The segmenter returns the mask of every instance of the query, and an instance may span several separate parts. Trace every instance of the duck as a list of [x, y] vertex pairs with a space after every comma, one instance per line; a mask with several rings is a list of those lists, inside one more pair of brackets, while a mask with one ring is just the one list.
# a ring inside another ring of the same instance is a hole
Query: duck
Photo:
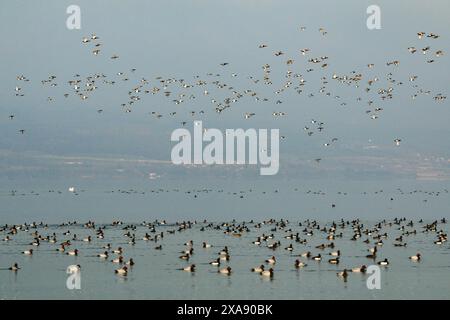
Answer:
[[228, 267], [220, 269], [218, 272], [222, 274], [225, 274], [230, 275], [232, 271], [231, 267], [228, 266]]
[[151, 236], [149, 235], [148, 234], [147, 232], [144, 237], [141, 239], [145, 241], [150, 241], [151, 240]]
[[410, 260], [415, 261], [420, 261], [421, 259], [421, 255], [420, 253], [416, 253], [418, 254], [409, 257]]
[[374, 252], [374, 253], [366, 255], [366, 258], [373, 259], [377, 258], [376, 257], [376, 252]]
[[189, 260], [190, 259], [190, 255], [187, 253], [188, 254], [184, 254], [180, 256], [179, 255], [179, 259], [185, 260]]
[[261, 276], [266, 277], [273, 277], [274, 271], [271, 267], [269, 270], [264, 270], [261, 272], [260, 273]]
[[14, 263], [11, 267], [7, 268], [12, 271], [16, 271], [20, 270], [20, 266], [19, 268], [18, 263]]
[[298, 268], [302, 268], [308, 265], [303, 262], [297, 259], [295, 262], [295, 267]]
[[195, 264], [191, 264], [191, 265], [184, 267], [182, 270], [186, 272], [195, 272], [196, 265]]
[[338, 272], [337, 275], [338, 277], [342, 277], [345, 281], [347, 279], [348, 275], [347, 269], [345, 269], [341, 272]]
[[117, 249], [113, 250], [113, 253], [118, 254], [122, 254], [123, 252], [123, 251], [122, 247], [118, 247]]
[[129, 266], [134, 266], [135, 264], [134, 260], [131, 258], [125, 263], [125, 264]]
[[124, 257], [120, 256], [119, 257], [112, 260], [110, 261], [113, 263], [119, 264], [123, 263], [123, 258]]
[[361, 265], [363, 266], [352, 268], [351, 272], [352, 271], [354, 273], [365, 273], [367, 269], [366, 265]]
[[335, 256], [339, 257], [341, 254], [340, 250], [336, 250], [338, 251], [332, 252], [330, 254], [331, 256]]
[[251, 268], [251, 272], [254, 272], [259, 273], [263, 272], [265, 268], [264, 265], [260, 265], [260, 266], [253, 268]]
[[187, 250], [180, 251], [180, 253], [190, 255], [192, 255], [194, 250], [195, 249], [191, 248]]
[[109, 258], [108, 257], [108, 252], [106, 251], [103, 253], [101, 253], [96, 256], [103, 259]]
[[77, 256], [79, 252], [78, 249], [74, 249], [74, 250], [69, 251], [65, 254], [72, 256]]
[[115, 274], [116, 274], [123, 276], [127, 276], [128, 272], [128, 270], [127, 266], [124, 266], [120, 268], [115, 270]]
[[33, 249], [28, 249], [30, 250], [26, 250], [22, 252], [24, 255], [32, 255], [33, 253]]
[[219, 255], [228, 255], [229, 253], [228, 247], [226, 246], [225, 245], [224, 249], [219, 252]]
[[302, 257], [309, 258], [311, 257], [311, 253], [312, 252], [308, 251], [306, 252], [305, 252], [299, 255]]
[[394, 247], [406, 247], [407, 245], [407, 243], [394, 243]]
[[266, 263], [270, 264], [274, 264], [276, 263], [276, 259], [273, 255], [271, 258], [265, 260]]
[[211, 265], [216, 266], [220, 266], [220, 258], [217, 258], [217, 259], [210, 262], [208, 263]]
[[230, 255], [226, 254], [228, 255], [220, 255], [219, 259], [223, 261], [229, 261], [230, 259]]
[[384, 259], [384, 260], [377, 262], [378, 265], [385, 266], [389, 265], [389, 262], [387, 258]]
[[212, 246], [212, 245], [205, 242], [204, 241], [202, 245], [204, 249], [205, 248], [211, 248]]
[[321, 254], [317, 254], [319, 255], [313, 257], [312, 259], [316, 261], [321, 261], [322, 259]]
[[339, 257], [337, 258], [333, 258], [328, 260], [329, 263], [332, 264], [339, 264]]
[[280, 244], [279, 240], [278, 242], [270, 243], [272, 244], [267, 245], [267, 247], [274, 250], [277, 249]]
[[81, 265], [77, 264], [79, 265], [71, 265], [67, 267], [67, 273], [73, 274], [74, 273], [79, 273], [81, 270]]

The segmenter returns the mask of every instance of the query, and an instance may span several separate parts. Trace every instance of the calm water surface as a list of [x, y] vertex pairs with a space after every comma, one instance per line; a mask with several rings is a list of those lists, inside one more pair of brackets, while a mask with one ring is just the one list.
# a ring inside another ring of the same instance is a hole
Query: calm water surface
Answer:
[[[130, 245], [123, 229], [127, 224], [119, 226], [105, 225], [105, 239], [96, 239], [94, 230], [85, 228], [81, 225], [60, 227], [56, 225], [21, 231], [9, 241], [0, 243], [0, 277], [0, 299], [260, 299], [346, 299], [350, 298], [375, 299], [448, 299], [450, 295], [450, 248], [448, 242], [438, 246], [434, 242], [438, 235], [434, 232], [422, 233], [422, 225], [416, 222], [413, 228], [408, 227], [404, 230], [418, 230], [416, 235], [403, 236], [407, 247], [394, 247], [393, 242], [402, 232], [398, 225], [384, 226], [380, 233], [388, 232], [388, 237], [380, 248], [376, 261], [388, 258], [391, 265], [381, 268], [381, 290], [368, 290], [366, 286], [367, 275], [352, 273], [345, 283], [335, 272], [364, 264], [369, 265], [375, 263], [365, 257], [368, 253], [367, 248], [375, 246], [375, 240], [369, 237], [371, 244], [364, 244], [365, 234], [358, 241], [350, 241], [353, 231], [351, 225], [338, 229], [337, 233], [343, 232], [343, 237], [334, 240], [335, 248], [321, 250], [314, 247], [327, 242], [325, 233], [315, 229], [313, 237], [302, 233], [304, 226], [300, 227], [297, 222], [290, 222], [284, 230], [271, 231], [274, 225], [264, 225], [259, 230], [248, 222], [249, 231], [238, 238], [210, 228], [201, 232], [202, 222], [185, 231], [169, 234], [166, 230], [178, 230], [174, 225], [156, 226], [156, 233], [164, 231], [164, 238], [159, 242], [141, 240], [147, 231], [153, 237], [148, 227], [138, 223], [136, 230], [130, 232], [136, 235], [136, 245]], [[81, 239], [91, 234], [93, 242], [73, 241], [70, 249], [79, 248], [79, 256], [69, 256], [56, 251], [59, 245], [42, 242], [32, 256], [23, 256], [22, 251], [31, 248], [32, 232], [37, 231], [43, 236], [55, 234], [59, 243], [73, 236], [62, 236], [69, 229]], [[133, 258], [136, 263], [126, 277], [116, 276], [113, 271], [119, 266], [110, 262], [115, 255], [111, 253], [106, 262], [96, 256], [108, 242], [113, 248], [124, 247], [124, 259]], [[227, 245], [232, 256], [228, 264], [233, 270], [232, 276], [217, 274], [217, 267], [207, 264], [218, 257], [218, 252]], [[81, 264], [81, 290], [67, 290], [66, 285], [66, 267], [73, 264]], [[260, 275], [250, 272], [250, 268], [261, 265], [271, 255], [276, 255], [275, 273], [273, 279], [263, 279]], [[314, 254], [321, 253], [324, 258], [320, 263], [304, 258], [299, 258], [309, 265], [297, 271], [294, 267], [295, 255], [309, 250]], [[275, 235], [268, 243], [280, 240], [281, 245], [277, 250], [267, 249], [267, 242], [258, 247], [251, 242], [264, 233]], [[184, 242], [194, 240], [194, 253], [188, 263], [180, 259], [180, 251], [186, 248]], [[300, 239], [307, 239], [308, 244], [300, 244], [284, 238], [289, 228], [293, 233], [300, 232]], [[329, 253], [341, 249], [340, 265], [328, 264]], [[178, 269], [194, 262], [198, 268], [195, 273], [182, 272]], [[412, 262], [407, 258], [421, 251], [423, 258], [421, 262]], [[22, 269], [17, 272], [4, 270], [16, 261]], [[213, 244], [212, 248], [204, 249], [201, 245], [203, 241]], [[294, 247], [293, 254], [283, 249], [291, 243]], [[447, 224], [438, 224], [437, 230], [447, 231]], [[372, 228], [377, 221], [366, 222], [363, 227]], [[161, 243], [163, 250], [153, 249]], [[5, 231], [0, 233], [3, 239], [6, 235]]]

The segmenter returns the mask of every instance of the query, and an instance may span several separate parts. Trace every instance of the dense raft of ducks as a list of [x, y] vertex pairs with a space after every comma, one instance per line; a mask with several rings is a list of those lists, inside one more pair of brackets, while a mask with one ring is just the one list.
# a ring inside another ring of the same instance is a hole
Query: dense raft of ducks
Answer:
[[[239, 222], [235, 221], [216, 223], [205, 221], [186, 221], [169, 224], [165, 221], [143, 222], [137, 225], [114, 221], [110, 224], [97, 225], [93, 220], [83, 224], [68, 222], [52, 227], [51, 233], [46, 233], [50, 225], [35, 222], [18, 225], [4, 225], [0, 227], [3, 243], [14, 242], [18, 234], [27, 234], [30, 238], [29, 245], [25, 245], [21, 254], [30, 256], [41, 253], [36, 248], [43, 246], [67, 255], [76, 257], [84, 253], [76, 247], [82, 242], [86, 242], [97, 247], [98, 251], [97, 258], [117, 266], [111, 270], [118, 276], [126, 277], [136, 264], [133, 258], [125, 259], [126, 247], [119, 246], [114, 249], [110, 243], [105, 244], [109, 230], [122, 230], [123, 238], [127, 240], [127, 246], [133, 246], [138, 241], [154, 244], [154, 250], [164, 250], [164, 240], [174, 234], [181, 233], [212, 231], [221, 233], [226, 237], [238, 238], [250, 246], [260, 248], [265, 257], [248, 269], [249, 273], [255, 273], [265, 278], [273, 278], [276, 272], [276, 267], [279, 263], [277, 256], [286, 255], [292, 260], [290, 268], [298, 270], [310, 268], [312, 264], [326, 263], [341, 266], [343, 253], [336, 243], [343, 240], [361, 243], [367, 249], [368, 255], [361, 257], [361, 264], [354, 266], [347, 265], [336, 275], [346, 281], [350, 273], [365, 273], [369, 264], [376, 264], [383, 268], [391, 265], [390, 258], [383, 257], [383, 246], [389, 245], [406, 247], [408, 241], [419, 234], [426, 234], [431, 244], [441, 247], [448, 239], [447, 233], [443, 228], [448, 221], [444, 218], [427, 223], [422, 220], [415, 221], [404, 218], [397, 218], [390, 220], [383, 220], [371, 225], [364, 223], [360, 219], [334, 221], [323, 225], [315, 220], [308, 219], [301, 222], [293, 222], [283, 219], [273, 219], [257, 222], [252, 220]], [[231, 245], [227, 245], [217, 251], [215, 245], [205, 241], [198, 244], [189, 239], [185, 244], [180, 244], [179, 259], [184, 265], [178, 269], [184, 272], [200, 272], [196, 266], [207, 264], [217, 269], [217, 273], [229, 276], [233, 274]], [[196, 261], [195, 252], [198, 248], [216, 255], [210, 261]], [[82, 228], [91, 234], [81, 239], [70, 227]], [[414, 255], [403, 257], [415, 263], [423, 259], [422, 253], [418, 252]], [[17, 262], [12, 262], [10, 266], [3, 269], [18, 272], [27, 265], [19, 266]], [[75, 264], [69, 267], [74, 272], [81, 270], [81, 265]], [[346, 251], [345, 256], [359, 256]], [[267, 255], [268, 249], [274, 254]], [[152, 252], [150, 246], [148, 255]], [[317, 245], [317, 241], [324, 241]]]

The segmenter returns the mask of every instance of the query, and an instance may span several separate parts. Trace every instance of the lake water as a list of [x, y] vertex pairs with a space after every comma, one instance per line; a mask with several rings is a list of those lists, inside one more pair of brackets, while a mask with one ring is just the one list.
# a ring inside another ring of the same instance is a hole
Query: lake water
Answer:
[[[405, 231], [417, 229], [417, 235], [403, 235], [407, 247], [394, 247], [393, 242], [402, 232], [398, 225], [384, 226], [379, 234], [387, 233], [388, 237], [380, 247], [376, 261], [388, 258], [391, 264], [387, 267], [381, 267], [381, 289], [369, 290], [366, 285], [368, 274], [350, 273], [346, 282], [337, 276], [337, 272], [347, 268], [373, 264], [373, 260], [366, 258], [369, 247], [373, 247], [376, 241], [370, 236], [370, 245], [363, 242], [367, 237], [364, 233], [357, 241], [350, 241], [353, 231], [351, 225], [336, 231], [344, 236], [334, 239], [335, 248], [321, 250], [314, 247], [331, 241], [326, 240], [327, 233], [315, 229], [313, 237], [301, 233], [305, 227], [291, 220], [284, 230], [271, 231], [274, 225], [263, 225], [258, 230], [253, 223], [247, 223], [249, 230], [238, 238], [224, 233], [223, 226], [220, 231], [209, 228], [200, 229], [207, 224], [199, 223], [186, 230], [169, 235], [168, 230], [178, 230], [174, 225], [156, 226], [156, 233], [151, 233], [148, 227], [138, 223], [131, 233], [136, 235], [136, 245], [129, 244], [122, 229], [126, 224], [119, 226], [105, 225], [105, 239], [96, 239], [94, 230], [85, 228], [81, 225], [60, 227], [56, 225], [20, 231], [9, 241], [0, 242], [0, 299], [350, 299], [448, 299], [450, 295], [450, 248], [448, 242], [438, 245], [433, 243], [437, 238], [436, 232], [423, 233], [423, 225], [415, 221], [414, 227], [405, 227]], [[133, 258], [136, 263], [125, 278], [113, 273], [118, 266], [109, 261], [117, 255], [111, 253], [106, 262], [95, 256], [105, 250], [101, 248], [110, 242], [113, 249], [122, 246], [124, 259]], [[66, 286], [66, 267], [73, 264], [81, 264], [81, 290], [69, 290]], [[216, 267], [207, 263], [219, 257], [217, 253], [227, 245], [231, 256], [230, 262], [222, 263], [222, 267], [229, 265], [233, 271], [230, 276], [219, 274]], [[260, 265], [273, 254], [277, 259], [273, 278], [265, 279], [258, 274], [250, 272], [250, 268]], [[24, 256], [21, 252], [32, 247], [28, 244], [34, 239], [31, 233], [37, 230], [43, 236], [56, 234], [57, 244], [42, 241], [32, 256]], [[75, 232], [79, 239], [92, 235], [92, 242], [73, 241], [69, 250], [76, 248], [80, 251], [79, 256], [70, 256], [56, 251], [62, 241], [71, 238]], [[310, 250], [313, 255], [321, 253], [324, 259], [320, 262], [301, 258], [308, 266], [298, 270], [294, 267], [295, 255]], [[184, 243], [193, 239], [194, 253], [188, 262], [179, 259], [180, 251], [187, 249]], [[340, 265], [330, 265], [328, 253], [339, 249], [341, 253]], [[307, 241], [306, 245], [285, 238], [288, 228]], [[147, 231], [152, 237], [163, 230], [164, 238], [159, 242], [141, 240]], [[258, 246], [251, 243], [262, 234], [274, 234], [274, 238]], [[197, 269], [195, 273], [184, 272], [178, 269], [195, 262]], [[282, 245], [276, 250], [268, 249], [266, 244], [279, 240]], [[413, 262], [407, 258], [421, 252], [424, 258], [419, 262]], [[22, 269], [17, 272], [7, 270], [16, 261]], [[377, 221], [363, 221], [364, 228], [372, 228]], [[437, 229], [446, 232], [448, 225], [439, 223]], [[291, 243], [295, 249], [292, 253], [283, 249]], [[207, 249], [202, 248], [203, 240], [214, 246]], [[64, 237], [63, 232], [71, 229], [72, 235]], [[162, 244], [162, 250], [153, 249], [158, 244]], [[3, 239], [8, 232], [2, 231], [0, 235]], [[331, 227], [330, 222], [319, 225]]]

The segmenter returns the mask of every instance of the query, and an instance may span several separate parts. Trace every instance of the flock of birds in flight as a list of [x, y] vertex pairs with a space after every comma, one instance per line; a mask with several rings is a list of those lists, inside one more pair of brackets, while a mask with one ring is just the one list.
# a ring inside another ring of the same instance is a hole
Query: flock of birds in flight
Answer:
[[[301, 222], [292, 222], [282, 219], [271, 219], [258, 222], [253, 220], [240, 222], [233, 220], [229, 222], [213, 223], [205, 220], [201, 222], [193, 221], [186, 221], [167, 224], [165, 220], [135, 224], [126, 224], [121, 221], [115, 221], [110, 224], [97, 226], [93, 220], [80, 225], [75, 221], [53, 226], [36, 222], [17, 225], [5, 225], [0, 228], [4, 244], [13, 241], [20, 233], [33, 237], [29, 245], [36, 249], [45, 246], [46, 250], [41, 252], [56, 251], [63, 255], [77, 257], [83, 254], [82, 243], [87, 243], [98, 251], [95, 257], [103, 262], [118, 266], [114, 270], [115, 274], [126, 277], [137, 263], [132, 257], [124, 258], [127, 251], [125, 245], [134, 246], [139, 241], [153, 245], [153, 249], [157, 251], [165, 250], [165, 240], [176, 233], [184, 235], [193, 232], [202, 234], [206, 231], [222, 234], [223, 239], [239, 239], [260, 250], [267, 258], [254, 267], [249, 266], [248, 270], [268, 278], [274, 278], [275, 268], [279, 263], [276, 256], [287, 256], [292, 264], [290, 269], [314, 268], [314, 264], [325, 262], [332, 265], [341, 266], [347, 257], [356, 257], [361, 261], [360, 265], [346, 266], [337, 272], [337, 276], [346, 281], [351, 273], [366, 273], [368, 266], [375, 263], [383, 267], [391, 266], [392, 261], [383, 255], [383, 248], [387, 246], [407, 248], [410, 241], [415, 243], [414, 238], [420, 234], [425, 236], [425, 242], [441, 247], [449, 239], [443, 227], [448, 221], [444, 218], [427, 223], [421, 219], [417, 221], [409, 220], [405, 218], [395, 218], [391, 220], [382, 220], [373, 224], [363, 222], [358, 219], [334, 221], [327, 224], [322, 224], [316, 220], [308, 219]], [[197, 272], [200, 261], [195, 264], [197, 250], [206, 250], [213, 259], [207, 263], [213, 268], [217, 268], [219, 274], [232, 275], [235, 270], [231, 267], [233, 246], [236, 242], [228, 242], [218, 253], [215, 244], [204, 241], [198, 244], [191, 239], [183, 244], [179, 243], [179, 260], [184, 262], [184, 266], [177, 269], [186, 272]], [[347, 252], [338, 246], [344, 241], [351, 241], [361, 246], [361, 252], [366, 252], [365, 256], [357, 252]], [[115, 231], [120, 231], [126, 243], [114, 249], [107, 239]], [[408, 258], [413, 262], [420, 262], [424, 256], [418, 252]], [[30, 248], [20, 252], [24, 255], [29, 256], [42, 253]], [[23, 268], [16, 262], [6, 269], [16, 272]], [[81, 271], [81, 264], [74, 264], [69, 267], [71, 273]], [[72, 228], [77, 228], [86, 235], [79, 237]], [[206, 260], [200, 263], [206, 265]]]
[[[247, 85], [246, 89], [239, 89], [229, 82], [228, 71], [233, 65], [228, 62], [219, 63], [219, 67], [223, 69], [221, 73], [208, 72], [206, 76], [194, 75], [191, 80], [159, 76], [151, 80], [145, 77], [134, 77], [137, 71], [134, 67], [127, 71], [118, 71], [113, 77], [100, 73], [95, 73], [84, 76], [77, 74], [67, 81], [68, 88], [63, 95], [65, 99], [72, 95], [86, 102], [102, 86], [115, 86], [119, 83], [137, 82], [129, 86], [127, 97], [119, 104], [124, 112], [129, 113], [144, 100], [144, 96], [162, 95], [175, 105], [185, 105], [189, 102], [199, 104], [200, 97], [206, 97], [216, 113], [220, 114], [231, 108], [244, 98], [248, 97], [258, 103], [270, 104], [277, 109], [272, 111], [272, 117], [277, 118], [288, 116], [287, 110], [282, 110], [284, 94], [289, 91], [312, 98], [316, 96], [324, 96], [338, 101], [339, 106], [345, 107], [350, 101], [331, 91], [329, 84], [333, 82], [346, 87], [362, 88], [363, 92], [352, 98], [359, 104], [365, 104], [367, 107], [365, 112], [369, 118], [375, 120], [380, 118], [384, 109], [381, 105], [392, 99], [399, 88], [409, 82], [412, 89], [411, 99], [415, 99], [423, 95], [427, 96], [432, 95], [436, 103], [446, 100], [446, 94], [425, 89], [417, 83], [419, 76], [412, 73], [408, 79], [396, 79], [395, 74], [400, 65], [400, 60], [386, 61], [388, 72], [384, 75], [372, 75], [377, 68], [374, 63], [368, 63], [367, 67], [371, 72], [365, 75], [363, 71], [354, 70], [346, 74], [327, 72], [333, 59], [325, 55], [313, 56], [315, 50], [308, 48], [302, 48], [296, 53], [299, 63], [292, 56], [282, 60], [288, 54], [281, 50], [277, 50], [272, 54], [280, 59], [281, 66], [286, 65], [286, 71], [281, 75], [285, 79], [280, 83], [272, 78], [273, 65], [267, 64], [262, 65], [262, 76], [246, 76]], [[425, 43], [422, 48], [414, 46], [406, 48], [413, 55], [422, 54], [428, 64], [436, 63], [444, 54], [442, 49], [433, 49], [429, 43]], [[99, 35], [93, 34], [89, 37], [83, 37], [81, 43], [97, 57], [109, 55], [103, 53]], [[323, 121], [313, 119], [304, 126], [304, 131], [309, 137], [324, 132], [326, 126]], [[30, 79], [23, 75], [18, 75], [14, 94], [18, 97], [24, 97]], [[158, 119], [168, 116], [174, 117], [187, 110], [176, 108], [165, 113], [150, 110], [149, 114]], [[40, 81], [43, 87], [57, 87], [62, 85], [54, 74]], [[419, 32], [416, 37], [422, 42], [438, 40], [439, 34]], [[320, 78], [318, 88], [309, 83], [308, 77], [309, 73], [318, 74]], [[187, 113], [193, 117], [200, 117], [210, 110], [205, 108], [201, 110], [192, 110]], [[322, 146], [329, 147], [338, 142], [338, 138], [331, 136]], [[256, 112], [243, 111], [243, 119], [250, 119], [257, 116]], [[47, 97], [48, 102], [60, 102], [59, 97], [51, 95]], [[295, 64], [305, 66], [304, 72], [294, 72]], [[403, 139], [396, 137], [392, 139], [395, 146], [399, 146]], [[318, 33], [325, 38], [329, 32], [321, 27]], [[264, 43], [257, 46], [262, 50], [269, 50], [269, 45]], [[109, 60], [119, 60], [118, 54], [111, 54]], [[105, 107], [97, 107], [97, 113], [105, 112]], [[231, 79], [241, 76], [236, 73], [231, 73]], [[299, 32], [306, 32], [306, 27], [301, 26]], [[21, 128], [19, 134], [25, 134], [26, 129]], [[12, 121], [16, 116], [12, 113], [9, 117]], [[186, 125], [189, 121], [183, 120], [181, 124]], [[315, 160], [320, 163], [321, 158]], [[253, 88], [260, 85], [264, 87]]]

